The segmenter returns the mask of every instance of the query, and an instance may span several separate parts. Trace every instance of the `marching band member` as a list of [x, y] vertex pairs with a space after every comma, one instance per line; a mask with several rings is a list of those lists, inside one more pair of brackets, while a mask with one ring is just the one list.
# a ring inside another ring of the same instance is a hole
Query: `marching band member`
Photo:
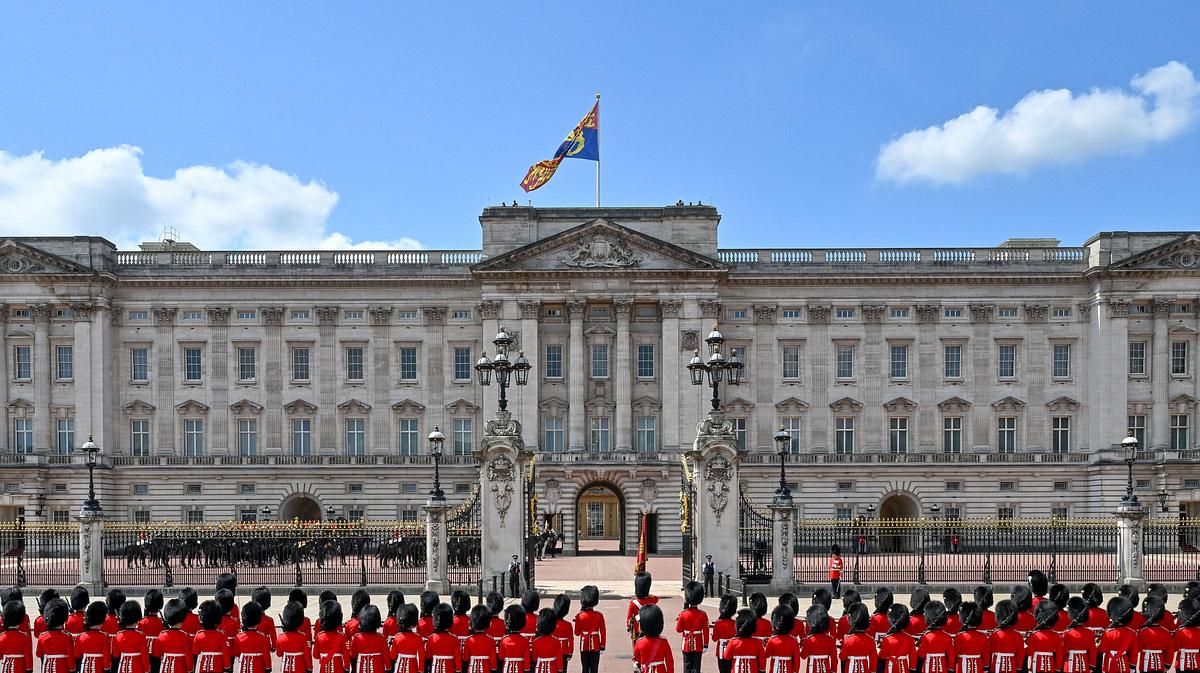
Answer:
[[200, 628], [193, 638], [192, 648], [195, 659], [195, 673], [220, 673], [227, 670], [232, 666], [228, 637], [220, 628], [223, 615], [221, 608], [215, 601], [209, 600], [200, 604], [198, 610]]
[[461, 670], [461, 646], [457, 637], [450, 631], [453, 626], [453, 611], [449, 605], [442, 603], [435, 607], [432, 614], [432, 619], [435, 631], [426, 642], [426, 654], [429, 661], [429, 673], [455, 673]]
[[464, 673], [493, 673], [497, 667], [497, 645], [494, 639], [487, 632], [491, 624], [492, 614], [487, 605], [475, 605], [469, 613], [472, 633], [464, 643]]
[[533, 665], [533, 673], [564, 673], [561, 642], [554, 635], [558, 620], [557, 613], [551, 608], [543, 608], [538, 612], [536, 634], [531, 644], [531, 654]]
[[814, 605], [810, 606], [806, 613], [807, 636], [801, 646], [801, 657], [805, 660], [806, 668], [806, 673], [834, 673], [836, 668], [834, 663], [837, 659], [837, 642], [828, 632], [830, 624], [827, 607], [816, 601], [816, 593], [823, 592], [828, 596], [828, 591], [824, 589], [818, 589], [814, 594]]
[[[841, 669], [844, 673], [875, 673], [877, 666], [877, 653], [874, 638], [868, 633], [870, 626], [870, 617], [867, 607], [860, 602], [851, 606], [847, 615], [847, 633], [842, 639], [840, 651]], [[937, 673], [946, 673], [944, 670]]]
[[390, 654], [391, 660], [395, 662], [393, 673], [422, 673], [425, 669], [425, 653], [423, 639], [415, 631], [419, 619], [417, 607], [410, 604], [404, 604], [398, 610], [397, 634], [392, 639]]
[[167, 602], [163, 612], [165, 627], [150, 643], [151, 666], [157, 665], [158, 673], [189, 673], [193, 670], [192, 639], [181, 627], [189, 613], [184, 602], [178, 599], [173, 599]]
[[557, 618], [554, 635], [559, 640], [563, 659], [562, 670], [566, 671], [574, 651], [573, 624], [566, 619], [570, 609], [571, 602], [569, 597], [565, 594], [560, 593], [554, 598], [553, 609]]
[[960, 610], [961, 628], [954, 638], [954, 648], [956, 656], [955, 673], [984, 673], [990, 662], [990, 640], [988, 634], [980, 630], [983, 616], [983, 612], [977, 603], [970, 601], [962, 604]]
[[1063, 633], [1063, 673], [1090, 673], [1094, 669], [1096, 661], [1096, 640], [1093, 632], [1087, 625], [1090, 614], [1090, 604], [1083, 598], [1078, 596], [1068, 599], [1067, 610], [1070, 620], [1069, 628]]
[[312, 651], [320, 673], [346, 673], [350, 668], [349, 663], [350, 659], [347, 640], [341, 630], [343, 623], [343, 615], [340, 604], [334, 600], [327, 600], [320, 603], [320, 613], [319, 617], [320, 631], [315, 635]]
[[511, 605], [505, 609], [505, 622], [508, 633], [501, 639], [497, 653], [501, 668], [501, 673], [526, 673], [530, 670], [531, 658], [530, 640], [522, 633], [526, 622], [526, 616], [523, 608], [518, 605]]
[[879, 673], [909, 673], [915, 669], [917, 661], [915, 641], [905, 631], [909, 623], [909, 610], [905, 605], [893, 604], [886, 610], [887, 626], [878, 647]]
[[[772, 613], [771, 617], [774, 634], [767, 642], [765, 647], [766, 663], [766, 670], [770, 673], [799, 673], [801, 665], [799, 641], [793, 635], [796, 620], [795, 613], [789, 605], [779, 605]], [[695, 672], [700, 673], [699, 660], [697, 656]]]
[[241, 630], [235, 637], [232, 650], [234, 661], [234, 673], [271, 673], [272, 665], [272, 652], [269, 638], [258, 630], [264, 613], [262, 607], [253, 600], [244, 605], [240, 612]]
[[1200, 605], [1195, 600], [1190, 598], [1184, 600], [1177, 614], [1179, 629], [1174, 633], [1172, 647], [1176, 654], [1174, 665], [1177, 673], [1195, 673], [1200, 670], [1200, 628], [1196, 625], [1200, 624]]
[[944, 605], [939, 601], [932, 601], [925, 608], [926, 631], [921, 636], [917, 644], [917, 655], [922, 673], [949, 673], [955, 669], [954, 638], [943, 630], [948, 614]]
[[700, 673], [703, 653], [707, 650], [709, 642], [709, 622], [707, 614], [699, 607], [705, 596], [704, 586], [696, 581], [689, 581], [683, 589], [684, 609], [678, 615], [675, 630], [681, 634], [683, 669], [684, 673]]
[[1035, 620], [1034, 628], [1026, 638], [1026, 672], [1031, 673], [1060, 673], [1062, 669], [1062, 636], [1054, 629], [1058, 621], [1058, 608], [1051, 600], [1043, 600], [1034, 608]]
[[114, 673], [149, 673], [150, 669], [149, 649], [147, 639], [136, 627], [143, 617], [140, 605], [135, 600], [122, 603], [119, 612], [119, 632], [111, 639], [112, 657], [115, 662]]
[[730, 673], [733, 662], [724, 655], [727, 644], [736, 636], [736, 625], [734, 617], [737, 611], [737, 601], [734, 596], [726, 594], [719, 600], [718, 618], [712, 625], [710, 641], [716, 644], [716, 654], [718, 669], [718, 673]]
[[44, 603], [41, 618], [43, 632], [37, 637], [36, 655], [42, 662], [42, 673], [68, 673], [75, 670], [74, 645], [72, 635], [62, 630], [70, 613], [67, 603], [60, 598], [54, 598]]
[[2, 618], [3, 631], [0, 635], [0, 669], [5, 673], [32, 673], [34, 666], [32, 639], [29, 633], [22, 630], [22, 624], [28, 624], [28, 619], [23, 603], [17, 600], [10, 600], [4, 604], [0, 614]]
[[1162, 600], [1158, 596], [1150, 595], [1143, 604], [1143, 627], [1137, 631], [1138, 652], [1137, 669], [1141, 673], [1162, 673], [1169, 668], [1174, 659], [1173, 642], [1173, 634], [1161, 625], [1161, 621], [1164, 617], [1165, 607]]
[[1024, 659], [1024, 639], [1015, 628], [1018, 618], [1018, 608], [1012, 600], [1001, 600], [995, 607], [996, 629], [989, 636], [989, 648], [991, 656], [990, 673], [1018, 673]]
[[[637, 619], [641, 635], [634, 645], [633, 658], [639, 673], [674, 673], [674, 659], [671, 646], [661, 635], [664, 627], [664, 618], [661, 608], [654, 603], [641, 608]], [[760, 649], [759, 662], [762, 658], [762, 648], [758, 641], [752, 638], [749, 640]], [[539, 669], [534, 673], [547, 673]], [[757, 673], [756, 669], [747, 673]], [[754, 628], [751, 621], [750, 629]]]
[[582, 667], [582, 673], [598, 673], [600, 656], [606, 647], [606, 628], [603, 614], [595, 609], [599, 599], [599, 591], [595, 585], [587, 585], [581, 588], [580, 595], [581, 609], [574, 618], [574, 633], [579, 639], [580, 662]]
[[354, 664], [354, 673], [388, 673], [391, 668], [390, 654], [386, 637], [379, 632], [382, 620], [379, 610], [375, 605], [366, 604], [358, 613], [357, 633], [350, 638], [349, 647], [351, 660]]
[[279, 625], [282, 631], [276, 638], [275, 651], [280, 660], [280, 673], [306, 673], [312, 669], [312, 652], [311, 639], [301, 630], [304, 622], [303, 607], [299, 602], [289, 601], [280, 615]]
[[1134, 611], [1132, 604], [1127, 598], [1116, 596], [1110, 600], [1107, 606], [1107, 613], [1110, 619], [1110, 626], [1104, 632], [1097, 647], [1100, 657], [1100, 673], [1130, 673], [1138, 659], [1138, 643], [1136, 633], [1128, 627]]

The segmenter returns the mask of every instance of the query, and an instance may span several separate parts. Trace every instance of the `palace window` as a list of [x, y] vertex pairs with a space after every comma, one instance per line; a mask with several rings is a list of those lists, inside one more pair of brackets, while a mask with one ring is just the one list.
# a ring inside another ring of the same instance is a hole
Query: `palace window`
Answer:
[[256, 320], [256, 312], [252, 310], [243, 310], [237, 312], [237, 320]]
[[1170, 424], [1171, 450], [1183, 450], [1189, 448], [1188, 444], [1189, 434], [1189, 416], [1185, 414], [1171, 414]]
[[1018, 317], [1018, 309], [1015, 307], [1002, 307], [997, 310], [997, 317], [1004, 318], [1014, 318]]
[[800, 379], [800, 346], [796, 345], [787, 345], [782, 348], [782, 377], [786, 380], [796, 380]]
[[850, 319], [855, 317], [855, 309], [851, 308], [837, 308], [835, 311], [835, 317], [841, 319]]
[[1131, 375], [1140, 376], [1146, 374], [1146, 349], [1147, 343], [1144, 341], [1129, 341], [1128, 373]]
[[594, 451], [607, 451], [612, 448], [611, 439], [610, 421], [609, 417], [595, 417], [591, 419], [591, 449]]
[[1052, 367], [1052, 377], [1056, 379], [1066, 379], [1070, 377], [1071, 352], [1071, 346], [1068, 344], [1053, 344]]
[[855, 419], [852, 417], [838, 417], [835, 422], [835, 449], [837, 454], [852, 454], [854, 451], [854, 423]]
[[198, 347], [186, 347], [184, 350], [184, 378], [185, 382], [198, 382], [202, 380], [202, 349]]
[[69, 345], [61, 345], [56, 347], [56, 379], [61, 381], [73, 379], [73, 347]]
[[134, 383], [145, 383], [149, 381], [148, 349], [144, 347], [136, 347], [130, 349], [131, 363], [131, 381]]
[[454, 438], [454, 451], [455, 455], [470, 455], [474, 449], [473, 438], [473, 419], [469, 418], [453, 418]]
[[310, 320], [310, 312], [307, 310], [294, 310], [290, 312], [290, 318], [293, 320]]
[[1146, 415], [1128, 415], [1128, 428], [1129, 436], [1133, 436], [1138, 440], [1139, 446], [1146, 447]]
[[204, 427], [204, 421], [200, 419], [184, 419], [184, 455], [191, 457], [202, 456], [205, 450]]
[[948, 318], [962, 318], [962, 308], [945, 308], [943, 312], [943, 317]]
[[347, 455], [356, 456], [364, 455], [365, 451], [365, 419], [359, 418], [349, 418], [345, 420], [345, 443]]
[[949, 454], [957, 454], [961, 453], [962, 445], [962, 417], [945, 417], [943, 420], [943, 452]]
[[244, 456], [253, 456], [257, 455], [257, 419], [238, 419], [238, 443], [239, 455]]
[[944, 345], [944, 378], [957, 380], [962, 378], [962, 346], [958, 344]]
[[637, 377], [641, 379], [649, 379], [655, 377], [655, 349], [653, 344], [637, 344]]
[[238, 378], [239, 382], [248, 382], [256, 380], [256, 349], [252, 347], [239, 347], [237, 350], [238, 362]]
[[1051, 444], [1053, 453], [1068, 453], [1070, 450], [1070, 417], [1062, 416], [1052, 417], [1052, 440]]
[[61, 418], [56, 420], [56, 428], [57, 450], [60, 455], [67, 455], [73, 453], [75, 444], [75, 423], [74, 418]]
[[203, 319], [203, 312], [199, 311], [184, 311], [182, 320], [190, 322], [198, 321]]
[[781, 424], [783, 429], [790, 437], [788, 445], [790, 454], [799, 454], [801, 446], [801, 418], [797, 416], [791, 417], [785, 417], [781, 419]]
[[997, 427], [998, 431], [997, 444], [998, 453], [1015, 453], [1017, 449], [1016, 421], [1016, 417], [1010, 416], [1005, 416], [997, 418]]
[[418, 419], [412, 418], [402, 418], [398, 420], [398, 431], [399, 435], [398, 442], [399, 451], [400, 455], [417, 455], [419, 452], [419, 424]]
[[600, 344], [591, 346], [591, 374], [592, 378], [603, 379], [608, 378], [609, 372], [608, 346], [604, 344]]
[[739, 450], [743, 450], [747, 449], [748, 429], [747, 418], [744, 417], [730, 418], [732, 424], [736, 440], [736, 445]]
[[651, 452], [656, 450], [656, 418], [652, 416], [639, 416], [636, 420], [636, 450], [642, 452]]
[[890, 364], [889, 375], [892, 380], [903, 380], [908, 378], [908, 346], [890, 346]]
[[133, 321], [141, 322], [149, 320], [149, 312], [144, 310], [136, 310], [128, 312], [128, 320]]
[[307, 347], [296, 347], [291, 349], [291, 380], [294, 382], [308, 382], [310, 379], [310, 356], [311, 350]]
[[785, 319], [797, 319], [801, 318], [802, 314], [801, 309], [784, 309], [782, 312], [782, 317]]
[[889, 419], [889, 449], [891, 454], [904, 454], [908, 452], [908, 417], [893, 417]]
[[33, 450], [33, 421], [29, 418], [18, 418], [13, 420], [13, 429], [14, 437], [13, 446], [16, 453], [21, 454], [30, 454]]
[[347, 381], [360, 381], [364, 380], [364, 348], [360, 346], [350, 346], [345, 349], [346, 377]]
[[998, 348], [998, 377], [1001, 379], [1013, 379], [1016, 375], [1015, 364], [1016, 366], [1016, 352], [1017, 348], [1015, 344], [1001, 344]]
[[21, 381], [32, 380], [32, 347], [27, 345], [19, 345], [14, 347], [14, 380]]
[[312, 420], [308, 418], [293, 418], [291, 422], [291, 436], [292, 454], [298, 456], [306, 456], [311, 455]]
[[399, 348], [399, 377], [402, 382], [416, 382], [418, 377], [417, 358], [417, 347], [406, 346]]
[[552, 452], [562, 452], [565, 448], [565, 440], [564, 419], [560, 416], [556, 417], [549, 417], [544, 420], [544, 429], [542, 450]]
[[559, 344], [550, 344], [545, 347], [545, 377], [548, 379], [563, 379], [563, 347]]
[[150, 456], [150, 422], [146, 419], [135, 419], [130, 422], [131, 454], [134, 456]]
[[850, 380], [854, 378], [854, 347], [849, 345], [841, 345], [836, 348], [836, 378], [840, 380]]
[[455, 347], [453, 352], [454, 354], [454, 381], [470, 381], [472, 377], [472, 366], [473, 366], [471, 349], [468, 347]]
[[347, 310], [343, 312], [343, 320], [362, 320], [364, 317], [364, 311], [360, 310]]
[[1053, 310], [1053, 318], [1070, 318], [1072, 314], [1072, 310], [1068, 307], [1055, 307]]
[[909, 318], [909, 308], [905, 307], [898, 307], [896, 308], [891, 308], [889, 312], [889, 317], [898, 319]]
[[1183, 341], [1171, 342], [1171, 375], [1183, 376], [1188, 374], [1188, 343]]

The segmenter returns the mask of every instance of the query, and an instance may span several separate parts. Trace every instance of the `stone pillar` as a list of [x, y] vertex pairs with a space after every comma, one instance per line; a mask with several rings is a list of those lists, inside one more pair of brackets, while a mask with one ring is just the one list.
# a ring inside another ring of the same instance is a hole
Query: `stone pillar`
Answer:
[[681, 446], [679, 421], [680, 401], [680, 387], [688, 385], [682, 377], [687, 373], [680, 363], [680, 352], [678, 344], [680, 300], [668, 299], [660, 302], [660, 309], [662, 317], [659, 349], [662, 354], [660, 379], [662, 383], [662, 422], [663, 434], [661, 445], [664, 449], [676, 450]]
[[74, 338], [73, 343], [75, 407], [75, 431], [78, 445], [78, 437], [93, 432], [93, 414], [102, 413], [101, 409], [93, 407], [96, 402], [92, 397], [93, 382], [92, 365], [93, 358], [108, 359], [108, 354], [92, 354], [92, 319], [93, 308], [92, 304], [80, 303], [72, 305]]
[[[940, 444], [941, 428], [936, 405], [938, 391], [943, 379], [939, 366], [942, 360], [937, 351], [940, 344], [937, 332], [937, 327], [942, 315], [942, 307], [938, 305], [917, 305], [918, 334], [917, 343], [909, 348], [908, 374], [911, 382], [911, 398], [918, 404], [915, 415], [910, 416], [909, 441], [909, 452], [914, 453], [921, 450], [931, 451]], [[889, 426], [884, 421], [884, 437], [888, 437], [886, 430]], [[889, 440], [884, 440], [885, 451], [889, 448]], [[890, 370], [890, 350], [887, 355]], [[884, 374], [885, 381], [890, 371]]]
[[[482, 346], [481, 353], [487, 354], [490, 359], [494, 359], [496, 353], [493, 341], [501, 327], [501, 316], [504, 306], [501, 300], [484, 300], [478, 306], [482, 329]], [[481, 408], [488, 409], [498, 408], [499, 386], [493, 383], [492, 385], [477, 387], [479, 391], [478, 403]], [[515, 393], [517, 387], [513, 385], [508, 390]], [[510, 353], [510, 358], [515, 360], [515, 353]], [[473, 359], [478, 361], [478, 354]]]
[[632, 299], [628, 297], [618, 297], [613, 300], [617, 321], [617, 333], [615, 339], [615, 369], [612, 373], [614, 382], [615, 417], [615, 449], [619, 451], [627, 451], [632, 449], [632, 368], [630, 322], [630, 316], [632, 308]]
[[0, 451], [8, 451], [8, 438], [11, 431], [7, 405], [9, 401], [8, 392], [8, 387], [10, 380], [8, 369], [9, 352], [5, 336], [7, 329], [7, 320], [9, 313], [9, 304], [0, 303]]
[[[738, 557], [740, 516], [739, 471], [740, 461], [745, 452], [738, 452], [732, 424], [719, 412], [710, 411], [697, 425], [697, 437], [686, 457], [694, 463], [695, 500], [693, 517], [696, 540], [696, 559], [703, 559], [710, 554], [718, 572], [737, 575], [739, 570]], [[696, 564], [697, 573], [701, 564]]]
[[424, 509], [427, 515], [426, 536], [427, 578], [424, 589], [442, 594], [448, 594], [450, 589], [448, 570], [448, 536], [446, 524], [449, 505], [445, 499], [435, 500], [431, 499], [427, 500]]
[[[1050, 386], [1052, 379], [1049, 369], [1052, 349], [1047, 339], [1047, 320], [1049, 306], [1045, 304], [1025, 304], [1023, 310], [1026, 326], [1026, 332], [1021, 347], [1025, 350], [1024, 371], [1018, 369], [1016, 373], [1019, 380], [1025, 383], [1027, 405], [1024, 410], [1024, 439], [1020, 441], [1019, 448], [1029, 451], [1051, 451], [1049, 410], [1046, 405], [1048, 394], [1052, 394]], [[1119, 370], [1127, 360], [1115, 360], [1107, 365]], [[1124, 407], [1118, 412], [1124, 424], [1127, 411]], [[1022, 364], [1018, 357], [1018, 368]], [[1122, 432], [1117, 438], [1124, 437]]]
[[972, 323], [970, 341], [962, 346], [960, 353], [961, 378], [970, 391], [970, 395], [961, 395], [974, 403], [964, 417], [969, 416], [969, 421], [964, 419], [963, 451], [990, 452], [994, 450], [997, 431], [990, 404], [994, 400], [990, 395], [994, 388], [993, 383], [996, 379], [996, 365], [993, 359], [995, 348], [991, 336], [991, 325], [996, 307], [991, 304], [970, 304], [969, 309]]
[[87, 589], [91, 595], [98, 596], [104, 589], [103, 571], [103, 544], [102, 540], [104, 525], [104, 515], [100, 512], [91, 512], [82, 510], [77, 518], [80, 524], [80, 572], [79, 585]]
[[781, 593], [792, 589], [795, 580], [793, 559], [794, 549], [792, 542], [792, 517], [794, 510], [794, 504], [790, 494], [783, 496], [776, 494], [769, 507], [772, 513], [773, 531], [773, 557], [771, 587], [772, 591]]
[[775, 323], [777, 312], [777, 305], [754, 305], [754, 337], [753, 352], [747, 351], [747, 359], [754, 363], [750, 369], [754, 404], [754, 434], [749, 448], [756, 451], [773, 451], [773, 437], [775, 430], [779, 425], [775, 404], [776, 382], [781, 379], [781, 355], [777, 355], [777, 346], [775, 332]]
[[515, 554], [523, 569], [525, 558], [525, 537], [523, 527], [525, 512], [525, 471], [532, 456], [526, 451], [521, 435], [521, 425], [506, 411], [497, 411], [495, 419], [487, 422], [484, 433], [474, 452], [479, 464], [481, 522], [482, 578], [486, 580], [497, 574], [505, 575], [512, 558]]
[[371, 366], [370, 373], [376, 411], [371, 421], [371, 453], [382, 454], [394, 453], [398, 438], [398, 429], [394, 422], [395, 414], [389, 409], [380, 406], [389, 399], [391, 383], [394, 379], [395, 375], [390, 365], [391, 344], [390, 331], [390, 323], [394, 308], [390, 306], [373, 306], [368, 308], [371, 325]]
[[446, 415], [447, 409], [445, 367], [446, 352], [445, 341], [445, 326], [448, 310], [447, 306], [424, 306], [422, 312], [425, 328], [425, 338], [420, 347], [423, 351], [426, 368], [424, 372], [418, 372], [419, 388], [425, 390], [427, 403], [424, 421], [427, 433], [435, 424], [453, 433], [453, 427]]
[[[1148, 446], [1143, 449], [1165, 449], [1169, 448], [1169, 394], [1168, 385], [1171, 378], [1170, 363], [1169, 325], [1168, 320], [1170, 308], [1175, 300], [1164, 298], [1154, 298], [1153, 303], [1153, 340], [1148, 346], [1146, 354], [1147, 368], [1151, 381], [1153, 403], [1147, 431]], [[1113, 360], [1114, 367], [1120, 366], [1121, 361]]]
[[520, 417], [519, 421], [523, 427], [529, 427], [534, 430], [532, 445], [534, 449], [540, 446], [541, 438], [539, 415], [540, 384], [545, 374], [543, 370], [544, 360], [541, 355], [538, 327], [541, 310], [541, 302], [536, 300], [518, 302], [521, 315], [520, 327], [519, 352], [523, 352], [533, 368], [529, 373], [527, 386], [513, 386], [510, 390], [520, 402], [517, 407]]
[[[318, 410], [317, 427], [313, 437], [315, 450], [314, 455], [337, 453], [339, 431], [336, 391], [339, 375], [337, 368], [337, 343], [336, 324], [339, 310], [337, 306], [319, 306], [314, 309], [318, 320], [317, 366], [315, 373], [319, 377], [315, 384]], [[440, 346], [440, 340], [434, 342]]]
[[833, 414], [830, 408], [830, 380], [834, 376], [835, 360], [835, 349], [829, 337], [829, 327], [832, 305], [824, 304], [808, 304], [806, 308], [809, 338], [806, 347], [808, 351], [807, 362], [808, 367], [807, 380], [812, 382], [809, 388], [812, 392], [811, 407], [811, 419], [809, 423], [810, 447], [814, 452], [832, 452], [836, 444], [832, 435], [833, 422]]
[[585, 396], [588, 377], [588, 363], [584, 355], [583, 314], [587, 303], [582, 300], [570, 300], [567, 304], [570, 321], [570, 333], [567, 380], [569, 393], [568, 408], [568, 446], [571, 451], [583, 451], [587, 444], [585, 421]]
[[90, 427], [81, 430], [77, 422], [76, 441], [83, 434], [94, 436], [101, 446], [117, 446], [117, 424], [112, 416], [116, 411], [119, 388], [122, 380], [128, 381], [128, 371], [123, 373], [124, 379], [113, 375], [113, 365], [108, 356], [123, 347], [119, 343], [113, 327], [119, 323], [120, 312], [118, 307], [95, 303], [91, 318], [91, 343], [90, 352], [94, 355], [86, 365], [91, 368], [91, 398], [92, 418]]
[[33, 449], [35, 453], [45, 453], [49, 451], [51, 439], [54, 435], [53, 426], [54, 419], [50, 409], [51, 398], [50, 393], [50, 385], [53, 375], [53, 359], [50, 352], [49, 331], [49, 316], [51, 308], [48, 304], [38, 304], [29, 306], [35, 323], [35, 334], [33, 348], [31, 355], [34, 390], [34, 422]]
[[210, 332], [211, 343], [210, 350], [211, 376], [213, 383], [211, 387], [211, 413], [206, 422], [210, 424], [206, 429], [207, 450], [214, 455], [225, 455], [236, 452], [236, 442], [230, 442], [229, 421], [229, 392], [231, 388], [228, 384], [228, 328], [231, 311], [231, 306], [207, 306], [205, 312]]
[[153, 396], [156, 411], [150, 449], [151, 455], [173, 454], [175, 412], [174, 405], [175, 383], [175, 345], [174, 330], [178, 308], [171, 306], [155, 306], [152, 310], [155, 328], [154, 356], [152, 374], [154, 391]]
[[263, 413], [265, 428], [259, 428], [260, 436], [266, 439], [260, 446], [260, 452], [269, 455], [278, 455], [283, 453], [284, 438], [283, 399], [283, 387], [285, 381], [290, 381], [290, 357], [283, 339], [283, 312], [276, 313], [263, 310], [265, 333], [259, 349], [260, 353], [256, 375], [264, 393], [263, 403], [265, 408]]
[[1144, 586], [1142, 563], [1142, 555], [1143, 522], [1146, 514], [1139, 504], [1131, 506], [1123, 501], [1115, 513], [1117, 519], [1118, 531], [1117, 559], [1118, 571], [1117, 580], [1119, 584], [1128, 584], [1136, 586]]

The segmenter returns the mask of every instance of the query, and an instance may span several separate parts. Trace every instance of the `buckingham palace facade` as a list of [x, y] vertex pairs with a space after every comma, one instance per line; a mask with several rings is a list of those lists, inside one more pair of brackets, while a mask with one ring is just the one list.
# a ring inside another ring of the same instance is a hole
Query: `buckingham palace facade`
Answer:
[[437, 425], [447, 438], [441, 474], [451, 502], [465, 499], [478, 478], [471, 451], [497, 405], [496, 386], [479, 386], [472, 367], [502, 326], [532, 363], [528, 386], [509, 388], [509, 407], [535, 453], [538, 507], [574, 547], [583, 496], [601, 486], [618, 512], [621, 549], [634, 550], [640, 513], [650, 513], [659, 552], [679, 550], [680, 451], [690, 446], [712, 390], [691, 384], [686, 366], [715, 323], [747, 367], [742, 385], [721, 387], [722, 405], [746, 453], [741, 470], [747, 498], [765, 504], [779, 479], [774, 436], [781, 426], [792, 436], [788, 473], [802, 518], [919, 517], [935, 504], [949, 517], [1093, 516], [1111, 512], [1126, 487], [1126, 466], [1115, 446], [1131, 431], [1143, 444], [1133, 471], [1139, 496], [1166, 516], [1200, 515], [1200, 444], [1197, 431], [1200, 234], [1193, 232], [1102, 232], [1075, 248], [1050, 239], [1019, 239], [981, 248], [727, 249], [718, 247], [719, 213], [711, 206], [680, 205], [654, 208], [487, 207], [481, 215], [482, 249], [453, 251], [203, 251], [183, 242], [158, 241], [127, 252], [98, 237], [0, 238], [0, 404], [5, 430], [0, 437], [0, 519], [68, 520], [86, 495], [87, 469], [78, 448], [91, 435], [104, 453], [97, 484], [107, 515], [121, 519], [207, 521], [276, 517], [416, 520], [433, 478], [426, 436]]

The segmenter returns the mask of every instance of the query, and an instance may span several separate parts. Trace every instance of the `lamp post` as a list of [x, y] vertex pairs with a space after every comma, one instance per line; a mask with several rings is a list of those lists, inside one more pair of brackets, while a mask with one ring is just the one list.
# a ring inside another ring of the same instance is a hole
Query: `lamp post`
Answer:
[[[428, 441], [430, 445], [430, 453], [433, 458], [435, 471], [433, 488], [429, 494], [429, 500], [443, 502], [446, 500], [445, 495], [440, 485], [440, 460], [442, 455], [445, 438], [444, 434], [440, 430], [436, 424], [434, 430], [428, 436]], [[504, 404], [503, 397], [503, 385], [501, 386], [502, 396], [502, 409]]]
[[786, 458], [790, 451], [790, 446], [792, 438], [782, 425], [774, 436], [780, 461], [780, 471], [779, 486], [775, 492], [777, 500], [791, 500], [791, 495], [790, 490], [787, 485], [785, 472]]
[[876, 511], [876, 507], [874, 503], [869, 503], [866, 508], [867, 513], [869, 518], [873, 518]]
[[713, 329], [705, 340], [708, 345], [710, 354], [706, 362], [701, 359], [699, 350], [695, 351], [694, 356], [687, 366], [691, 376], [692, 385], [704, 385], [705, 374], [712, 389], [711, 407], [713, 411], [720, 411], [719, 385], [728, 371], [728, 385], [740, 385], [744, 363], [733, 353], [728, 359], [720, 352], [725, 340], [715, 324]]
[[332, 522], [336, 513], [336, 509], [331, 505], [327, 505], [324, 510], [326, 517], [326, 521]]
[[81, 446], [81, 450], [87, 454], [87, 464], [89, 472], [89, 481], [88, 496], [83, 505], [83, 513], [95, 515], [101, 512], [102, 508], [96, 494], [94, 480], [94, 471], [98, 463], [99, 455], [101, 451], [100, 447], [94, 442], [93, 437], [89, 434], [89, 439]]
[[490, 385], [493, 372], [499, 389], [499, 409], [504, 412], [507, 408], [506, 390], [510, 384], [510, 375], [515, 381], [515, 385], [524, 386], [528, 384], [528, 374], [531, 366], [521, 350], [515, 361], [509, 359], [509, 349], [513, 340], [502, 326], [493, 340], [496, 350], [495, 360], [489, 360], [485, 351], [475, 365], [480, 385], [485, 386]]
[[1133, 436], [1128, 436], [1121, 441], [1121, 445], [1123, 453], [1123, 459], [1127, 466], [1127, 477], [1126, 492], [1121, 501], [1122, 506], [1133, 508], [1140, 508], [1140, 503], [1134, 491], [1133, 471], [1133, 467], [1140, 444], [1137, 438]]
[[1160, 513], [1166, 514], [1170, 512], [1170, 508], [1168, 500], [1174, 493], [1166, 489], [1165, 485], [1161, 485], [1157, 493]]
[[270, 520], [271, 512], [271, 508], [265, 504], [259, 507], [258, 513], [259, 521], [262, 522], [266, 522]]

